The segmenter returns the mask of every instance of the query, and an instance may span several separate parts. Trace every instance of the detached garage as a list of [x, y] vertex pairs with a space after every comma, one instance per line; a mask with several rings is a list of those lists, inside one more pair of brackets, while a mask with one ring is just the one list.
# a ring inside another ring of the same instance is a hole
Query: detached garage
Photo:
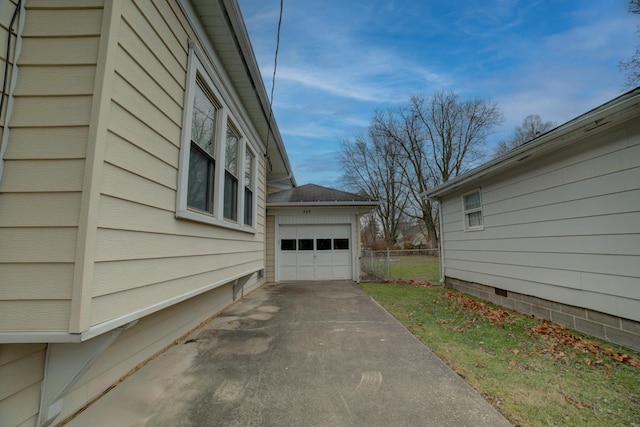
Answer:
[[360, 240], [359, 219], [360, 215], [374, 208], [379, 203], [367, 197], [310, 184], [267, 195], [267, 281], [294, 281], [359, 280], [359, 264]]

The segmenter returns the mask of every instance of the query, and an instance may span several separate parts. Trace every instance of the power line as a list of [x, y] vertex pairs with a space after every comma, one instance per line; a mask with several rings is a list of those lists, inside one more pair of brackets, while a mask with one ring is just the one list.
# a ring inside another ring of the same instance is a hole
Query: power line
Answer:
[[[274, 58], [274, 66], [272, 78], [272, 82], [269, 103], [269, 115], [267, 124], [268, 128], [266, 144], [266, 148], [268, 149], [269, 143], [269, 137], [271, 132], [269, 130], [271, 127], [271, 120], [273, 115], [273, 111], [272, 107], [273, 103], [276, 75], [277, 71], [278, 58], [280, 41], [281, 28], [283, 13], [283, 4], [284, 0], [280, 0], [280, 6], [278, 23], [277, 30], [276, 46]], [[266, 155], [270, 170], [272, 168], [271, 160], [267, 151], [265, 154]]]

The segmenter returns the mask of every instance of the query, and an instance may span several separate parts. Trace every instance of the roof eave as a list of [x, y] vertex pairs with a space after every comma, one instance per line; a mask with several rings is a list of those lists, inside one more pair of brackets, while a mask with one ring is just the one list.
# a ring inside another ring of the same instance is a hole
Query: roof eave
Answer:
[[288, 207], [311, 206], [318, 206], [335, 207], [342, 206], [340, 207], [359, 206], [369, 206], [374, 207], [379, 206], [380, 202], [374, 201], [336, 201], [330, 202], [324, 201], [308, 202], [310, 201], [304, 202], [301, 201], [297, 202], [267, 202], [266, 207]]
[[516, 166], [529, 162], [542, 156], [582, 140], [585, 134], [596, 129], [602, 130], [611, 127], [620, 122], [638, 114], [640, 105], [640, 86], [582, 115], [577, 117], [529, 142], [454, 179], [440, 185], [426, 192], [426, 197], [430, 199], [437, 199], [461, 187], [469, 185], [480, 179], [490, 177]]
[[[228, 73], [229, 78], [238, 91], [241, 88], [250, 87], [260, 111], [260, 114], [251, 114], [252, 120], [261, 122], [265, 129], [271, 129], [271, 136], [260, 135], [270, 143], [267, 147], [267, 153], [275, 166], [283, 169], [270, 179], [288, 180], [294, 188], [297, 185], [286, 149], [274, 117], [270, 112], [270, 103], [242, 15], [239, 4], [237, 0], [218, 0], [218, 4], [226, 15], [226, 20], [231, 32], [231, 39], [236, 44], [241, 61], [246, 69], [246, 73]], [[204, 27], [211, 25], [218, 25], [214, 16], [198, 13]], [[190, 2], [193, 9], [197, 11], [200, 5], [207, 5], [193, 0], [181, 0]], [[207, 34], [210, 43], [215, 46], [216, 41]], [[221, 62], [225, 63], [225, 57], [220, 57]], [[230, 64], [224, 64], [226, 68]]]

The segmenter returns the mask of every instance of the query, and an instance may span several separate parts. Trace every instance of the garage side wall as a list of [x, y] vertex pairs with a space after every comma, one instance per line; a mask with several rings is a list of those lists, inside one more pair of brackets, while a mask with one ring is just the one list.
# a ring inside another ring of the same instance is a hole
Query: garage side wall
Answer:
[[[442, 203], [445, 257], [445, 274], [449, 282], [457, 280], [491, 286], [519, 294], [578, 307], [619, 318], [640, 321], [640, 250], [638, 228], [640, 221], [640, 123], [631, 121], [576, 143], [547, 157], [532, 161], [490, 180], [479, 181], [445, 197]], [[481, 192], [483, 229], [465, 232], [462, 195], [478, 188]]]

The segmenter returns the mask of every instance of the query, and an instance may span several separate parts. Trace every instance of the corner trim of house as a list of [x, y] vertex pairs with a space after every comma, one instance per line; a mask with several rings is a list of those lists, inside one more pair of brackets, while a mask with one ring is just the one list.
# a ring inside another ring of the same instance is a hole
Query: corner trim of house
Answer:
[[586, 308], [579, 307], [501, 289], [486, 285], [450, 277], [445, 277], [445, 286], [446, 286], [519, 312], [566, 326], [574, 330], [621, 345], [636, 351], [640, 351], [640, 322], [600, 312]]

